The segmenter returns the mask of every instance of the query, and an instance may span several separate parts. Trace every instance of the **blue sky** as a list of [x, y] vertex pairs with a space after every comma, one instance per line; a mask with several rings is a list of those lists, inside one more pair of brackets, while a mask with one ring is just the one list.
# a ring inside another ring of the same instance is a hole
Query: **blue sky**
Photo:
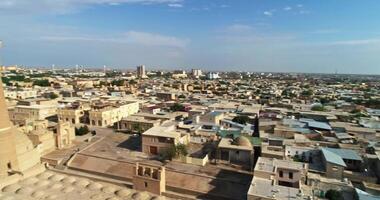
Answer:
[[3, 63], [7, 65], [50, 66], [75, 66], [76, 64], [90, 66], [108, 66], [117, 68], [132, 69], [137, 65], [144, 64], [151, 69], [182, 69], [201, 68], [205, 70], [220, 70], [334, 73], [357, 73], [380, 74], [380, 2], [376, 0], [258, 0], [32, 0], [0, 0], [0, 38], [4, 43], [0, 53]]

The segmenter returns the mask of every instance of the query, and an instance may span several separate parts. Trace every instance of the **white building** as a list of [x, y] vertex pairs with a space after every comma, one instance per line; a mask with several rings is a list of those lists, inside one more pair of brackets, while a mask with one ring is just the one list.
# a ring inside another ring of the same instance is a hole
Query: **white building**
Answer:
[[207, 79], [219, 79], [220, 78], [218, 73], [216, 72], [209, 72], [207, 75]]
[[192, 69], [192, 76], [198, 78], [201, 76], [202, 76], [202, 71], [199, 69]]

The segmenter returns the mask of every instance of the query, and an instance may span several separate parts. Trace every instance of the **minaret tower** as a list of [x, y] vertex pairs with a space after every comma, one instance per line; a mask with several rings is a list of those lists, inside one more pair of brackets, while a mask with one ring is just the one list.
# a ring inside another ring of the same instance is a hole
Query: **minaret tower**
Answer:
[[10, 121], [6, 104], [4, 94], [3, 88], [3, 84], [1, 80], [1, 75], [0, 77], [0, 180], [2, 176], [3, 177], [8, 176], [8, 173], [13, 170], [17, 170], [18, 168], [17, 155], [16, 151], [15, 136], [13, 125]]

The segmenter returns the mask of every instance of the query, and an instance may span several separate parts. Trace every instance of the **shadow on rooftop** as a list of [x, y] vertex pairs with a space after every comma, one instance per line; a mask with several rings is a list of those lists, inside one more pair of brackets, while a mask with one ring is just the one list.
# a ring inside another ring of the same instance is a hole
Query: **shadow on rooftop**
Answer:
[[216, 199], [220, 200], [229, 199], [234, 199], [238, 200], [243, 199], [247, 199], [247, 192], [249, 188], [252, 179], [252, 175], [248, 174], [241, 173], [229, 170], [221, 169], [215, 177], [215, 178], [208, 183], [213, 187], [207, 194], [199, 195], [198, 194], [197, 198], [202, 199]]
[[137, 136], [131, 135], [128, 139], [124, 141], [117, 145], [117, 147], [124, 148], [129, 149], [127, 150], [137, 151], [141, 151], [141, 144], [142, 140], [141, 136]]

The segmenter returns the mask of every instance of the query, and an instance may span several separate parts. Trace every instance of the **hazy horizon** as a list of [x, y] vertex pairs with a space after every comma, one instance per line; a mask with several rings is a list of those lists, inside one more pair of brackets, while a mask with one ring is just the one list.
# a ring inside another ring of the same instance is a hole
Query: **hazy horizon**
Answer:
[[0, 3], [0, 39], [4, 43], [0, 53], [3, 65], [48, 66], [75, 66], [76, 64], [88, 66], [111, 66], [119, 69], [125, 66], [132, 70], [136, 65], [145, 64], [149, 69], [162, 68], [169, 70], [198, 68], [206, 71], [236, 71], [310, 73], [369, 74], [380, 74], [380, 11], [380, 2], [370, 1], [339, 0], [332, 2], [327, 0], [315, 1], [289, 0], [217, 0], [213, 1], [191, 0], [68, 0], [64, 1], [48, 0], [7, 0]]

